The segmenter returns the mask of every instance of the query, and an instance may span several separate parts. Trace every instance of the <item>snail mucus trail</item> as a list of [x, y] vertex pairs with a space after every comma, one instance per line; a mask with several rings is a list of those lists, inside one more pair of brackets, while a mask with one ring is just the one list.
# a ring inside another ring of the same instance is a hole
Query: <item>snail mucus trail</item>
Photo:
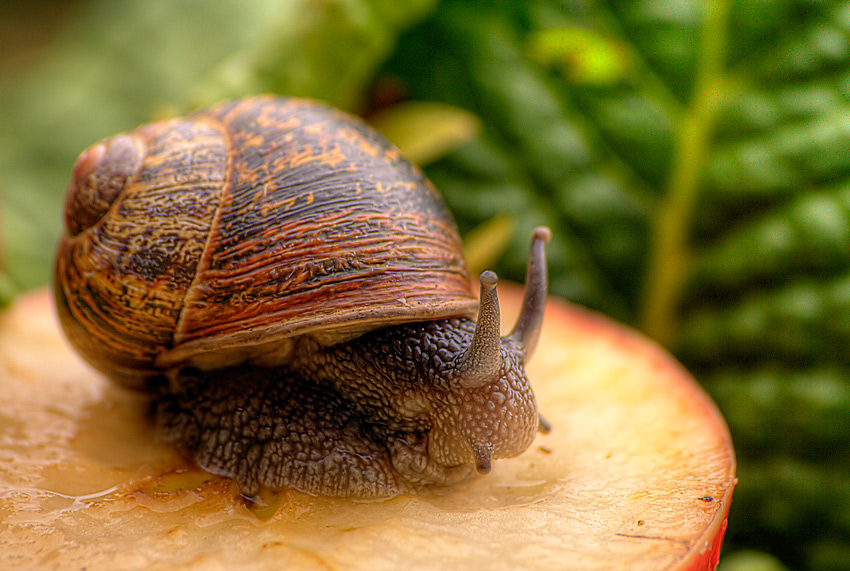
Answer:
[[524, 368], [538, 341], [547, 289], [545, 250], [549, 229], [539, 228], [533, 233], [522, 311], [511, 334], [500, 338], [496, 274], [487, 270], [480, 277], [480, 312], [471, 290], [454, 222], [434, 186], [390, 144], [359, 120], [316, 102], [263, 96], [221, 103], [183, 118], [150, 124], [92, 145], [79, 156], [66, 197], [66, 231], [59, 244], [54, 288], [61, 325], [75, 349], [114, 382], [153, 394], [159, 435], [204, 469], [234, 479], [245, 496], [283, 488], [336, 497], [384, 497], [458, 483], [475, 471], [488, 473], [493, 459], [514, 457], [527, 449], [538, 430], [546, 431]]

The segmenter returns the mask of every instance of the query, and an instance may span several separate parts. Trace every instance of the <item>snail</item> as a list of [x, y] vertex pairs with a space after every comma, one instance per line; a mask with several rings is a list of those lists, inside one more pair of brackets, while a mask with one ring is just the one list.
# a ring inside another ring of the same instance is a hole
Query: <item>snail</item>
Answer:
[[258, 96], [222, 102], [181, 118], [152, 123], [98, 142], [79, 154], [65, 199], [65, 228], [56, 252], [54, 291], [61, 325], [76, 352], [113, 382], [151, 393], [157, 434], [205, 470], [234, 479], [247, 498], [266, 490], [296, 489], [311, 494], [344, 497], [382, 497], [452, 485], [477, 472], [488, 473], [493, 459], [515, 457], [527, 449], [538, 431], [547, 431], [524, 368], [537, 344], [547, 292], [545, 248], [550, 232], [544, 226], [534, 231], [522, 310], [512, 334], [500, 338], [496, 274], [488, 270], [480, 275], [480, 309], [466, 269], [454, 220], [434, 186], [400, 152], [361, 120], [312, 100]]

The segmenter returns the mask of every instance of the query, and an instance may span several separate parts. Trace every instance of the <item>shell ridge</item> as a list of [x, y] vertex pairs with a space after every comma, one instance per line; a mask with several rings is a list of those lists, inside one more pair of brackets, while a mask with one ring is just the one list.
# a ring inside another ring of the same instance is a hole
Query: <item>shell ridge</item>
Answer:
[[204, 270], [209, 264], [209, 252], [220, 221], [225, 195], [231, 191], [231, 167], [233, 160], [232, 139], [224, 121], [205, 116], [196, 113], [195, 117], [203, 117], [209, 124], [213, 125], [221, 133], [227, 157], [224, 167], [224, 174], [221, 192], [207, 236], [191, 282], [184, 292], [180, 310], [172, 338], [172, 347], [176, 347], [180, 342], [185, 330], [185, 325], [191, 306], [188, 302], [197, 290], [199, 279]]
[[[452, 218], [432, 184], [393, 147], [359, 120], [309, 100], [261, 96], [223, 102], [191, 117], [215, 122], [225, 138], [227, 163], [220, 194], [200, 258], [185, 293], [171, 347], [155, 359], [158, 367], [168, 367], [220, 347], [232, 347], [260, 343], [266, 345], [300, 335], [337, 329], [344, 331], [381, 327], [413, 319], [475, 315], [477, 303], [470, 287]], [[416, 275], [415, 288], [407, 281]]]

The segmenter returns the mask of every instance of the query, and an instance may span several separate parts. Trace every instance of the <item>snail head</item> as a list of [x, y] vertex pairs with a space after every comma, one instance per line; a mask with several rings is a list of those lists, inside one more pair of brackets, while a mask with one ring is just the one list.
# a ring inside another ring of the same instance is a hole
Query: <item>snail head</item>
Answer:
[[496, 287], [499, 280], [493, 271], [484, 271], [480, 277], [480, 310], [472, 338], [467, 347], [456, 359], [451, 380], [452, 390], [444, 407], [435, 412], [434, 425], [429, 435], [429, 455], [443, 465], [454, 465], [473, 461], [481, 474], [490, 471], [491, 459], [517, 456], [529, 446], [537, 431], [548, 432], [548, 425], [538, 414], [535, 400], [524, 367], [536, 348], [542, 323], [547, 292], [545, 246], [551, 236], [548, 228], [541, 227], [534, 231], [527, 271], [525, 292], [521, 312], [511, 333], [500, 338], [500, 311]]

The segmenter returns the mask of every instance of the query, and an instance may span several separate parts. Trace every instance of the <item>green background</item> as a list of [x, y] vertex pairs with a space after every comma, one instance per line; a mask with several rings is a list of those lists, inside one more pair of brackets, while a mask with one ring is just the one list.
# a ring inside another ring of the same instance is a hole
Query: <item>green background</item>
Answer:
[[502, 276], [521, 281], [531, 227], [547, 223], [555, 232], [551, 247], [552, 292], [609, 314], [657, 338], [696, 373], [728, 419], [738, 455], [740, 480], [730, 518], [723, 569], [847, 569], [850, 558], [850, 124], [850, 3], [811, 0], [653, 1], [289, 0], [74, 0], [6, 0], [0, 8], [0, 298], [47, 283], [64, 192], [75, 156], [91, 142], [146, 121], [179, 113], [222, 98], [266, 91], [319, 98], [371, 119], [425, 167], [455, 213], [475, 268], [493, 263]]

